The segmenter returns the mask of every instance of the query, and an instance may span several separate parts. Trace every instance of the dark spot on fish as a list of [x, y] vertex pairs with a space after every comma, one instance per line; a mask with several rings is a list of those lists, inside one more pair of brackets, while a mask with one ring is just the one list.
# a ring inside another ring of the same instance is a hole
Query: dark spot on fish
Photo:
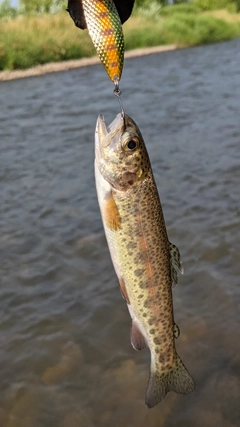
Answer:
[[138, 277], [139, 277], [143, 274], [144, 270], [142, 269], [136, 269], [134, 272], [134, 274]]
[[127, 245], [127, 249], [135, 249], [135, 245], [136, 246], [134, 242], [132, 241], [130, 241]]
[[156, 333], [155, 332], [155, 329], [153, 328], [151, 329], [150, 329], [149, 333], [152, 334]]
[[161, 353], [159, 357], [159, 362], [162, 363], [164, 363], [165, 359], [163, 355]]
[[159, 345], [160, 345], [160, 341], [158, 337], [155, 337], [153, 340], [154, 344]]
[[147, 308], [149, 307], [149, 302], [147, 299], [144, 303], [144, 307]]

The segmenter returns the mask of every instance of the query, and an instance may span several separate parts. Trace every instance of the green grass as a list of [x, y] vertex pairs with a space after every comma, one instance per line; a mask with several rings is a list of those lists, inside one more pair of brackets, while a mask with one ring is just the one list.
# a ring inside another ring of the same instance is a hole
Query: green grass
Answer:
[[74, 27], [68, 17], [62, 14], [51, 15], [31, 17], [23, 16], [1, 23], [0, 30], [0, 69], [25, 69], [36, 65], [54, 61], [61, 61], [80, 58], [86, 56], [93, 56], [95, 52], [91, 42], [86, 32], [81, 32]]
[[195, 0], [195, 4], [202, 10], [208, 11], [210, 10], [225, 9], [232, 13], [233, 13], [237, 12], [237, 2], [233, 0]]
[[[14, 19], [0, 20], [0, 70], [25, 69], [40, 64], [92, 56], [96, 53], [87, 31], [82, 31], [75, 27], [67, 13], [60, 13], [55, 15], [21, 16]], [[220, 18], [211, 12], [201, 12], [191, 5], [170, 6], [160, 9], [159, 15], [153, 20], [148, 18], [141, 12], [136, 14], [124, 25], [125, 43], [126, 49], [131, 49], [142, 47], [170, 44], [174, 43], [180, 46], [189, 46], [228, 40], [240, 35], [240, 16], [236, 14], [230, 15], [225, 11]]]
[[192, 14], [192, 13], [195, 14], [201, 13], [201, 9], [194, 3], [183, 3], [181, 4], [177, 4], [173, 6], [169, 5], [162, 8], [161, 13], [162, 16], [170, 16], [177, 13]]

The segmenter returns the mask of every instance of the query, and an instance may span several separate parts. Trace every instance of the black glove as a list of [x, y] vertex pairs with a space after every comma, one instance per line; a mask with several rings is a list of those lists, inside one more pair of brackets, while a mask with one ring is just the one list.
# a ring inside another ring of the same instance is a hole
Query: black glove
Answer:
[[[82, 29], [86, 29], [87, 28], [82, 4], [82, 0], [68, 0], [68, 7], [66, 10], [68, 11], [76, 26]], [[114, 3], [116, 7], [121, 20], [122, 25], [130, 16], [131, 15], [134, 3], [135, 0], [113, 0]]]

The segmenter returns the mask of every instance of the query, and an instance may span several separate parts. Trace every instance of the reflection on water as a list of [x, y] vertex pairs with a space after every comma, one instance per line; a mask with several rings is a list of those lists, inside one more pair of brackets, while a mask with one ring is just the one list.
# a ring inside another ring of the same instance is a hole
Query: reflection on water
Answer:
[[130, 318], [121, 296], [106, 245], [96, 198], [93, 171], [93, 142], [96, 117], [103, 112], [109, 123], [119, 111], [117, 101], [111, 94], [112, 87], [100, 65], [37, 78], [1, 83], [0, 174], [1, 193], [0, 218], [0, 300], [2, 316], [0, 322], [0, 427], [144, 427], [148, 425], [152, 427], [238, 427], [240, 417], [240, 335], [238, 326], [240, 301], [240, 207], [239, 203], [240, 161], [239, 139], [240, 135], [239, 109], [240, 89], [239, 69], [240, 39], [227, 43], [154, 55], [126, 61], [122, 84], [124, 107], [140, 127], [147, 144], [162, 202], [170, 240], [177, 244], [181, 251], [185, 272], [174, 292], [175, 317], [182, 333], [177, 343], [179, 353], [196, 380], [196, 392], [186, 397], [170, 393], [160, 405], [150, 411], [143, 403], [149, 368], [149, 354], [147, 350], [137, 353], [131, 347], [129, 339]]

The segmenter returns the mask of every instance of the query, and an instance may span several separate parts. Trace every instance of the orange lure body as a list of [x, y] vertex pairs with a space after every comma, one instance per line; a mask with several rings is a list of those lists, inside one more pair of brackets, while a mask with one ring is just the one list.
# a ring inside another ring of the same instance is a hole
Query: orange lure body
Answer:
[[124, 40], [121, 21], [115, 5], [112, 0], [83, 0], [82, 3], [86, 22], [88, 30], [99, 57], [108, 75], [113, 82], [119, 82], [121, 77], [124, 60]]

